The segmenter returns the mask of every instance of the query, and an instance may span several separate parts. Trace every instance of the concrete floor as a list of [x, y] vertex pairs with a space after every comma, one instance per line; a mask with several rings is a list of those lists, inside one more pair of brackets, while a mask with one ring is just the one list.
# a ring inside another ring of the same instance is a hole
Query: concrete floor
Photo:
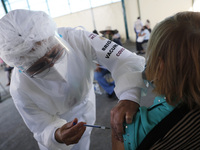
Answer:
[[[9, 94], [5, 93], [1, 86], [0, 90], [4, 99], [4, 100], [0, 102], [0, 116], [1, 114], [0, 121], [0, 150], [37, 150], [39, 149], [35, 140], [32, 135], [32, 134], [25, 125], [14, 105], [11, 97], [9, 97]], [[118, 100], [115, 98], [111, 99], [107, 98], [106, 94], [105, 94], [102, 89], [103, 94], [96, 94], [97, 112], [97, 117], [96, 124], [104, 125], [106, 126], [110, 126], [110, 111], [112, 107], [116, 104]], [[91, 143], [90, 150], [111, 150], [111, 131], [109, 130], [95, 129], [92, 132], [91, 139]], [[150, 106], [152, 103], [154, 95], [151, 93], [151, 89], [148, 89], [148, 93], [147, 96], [143, 97], [141, 103], [141, 105], [148, 106]], [[9, 91], [9, 87], [6, 87], [6, 77], [5, 73], [1, 68], [0, 70], [0, 82], [6, 90], [7, 91]], [[123, 46], [131, 51], [135, 51], [135, 47], [133, 43], [127, 43]]]

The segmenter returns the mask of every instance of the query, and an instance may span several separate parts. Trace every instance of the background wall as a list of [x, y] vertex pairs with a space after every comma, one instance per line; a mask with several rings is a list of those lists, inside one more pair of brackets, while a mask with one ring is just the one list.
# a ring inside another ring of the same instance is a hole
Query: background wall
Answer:
[[[109, 5], [100, 6], [100, 7], [93, 8], [94, 19], [96, 27], [96, 29], [98, 32], [105, 29], [107, 26], [111, 26], [112, 29], [118, 29], [120, 33], [123, 38], [126, 37], [125, 32], [124, 22], [123, 17], [122, 7], [121, 2], [116, 2], [118, 3], [113, 3]], [[87, 30], [92, 32], [95, 29], [93, 25], [91, 9], [87, 10], [81, 11], [80, 12], [74, 13], [67, 15], [55, 18], [54, 19], [57, 24], [58, 27], [62, 27], [64, 26], [69, 27], [84, 26], [86, 29]]]
[[155, 26], [155, 24], [162, 20], [162, 19], [175, 14], [176, 13], [182, 11], [188, 11], [192, 6], [192, 1], [190, 0], [140, 0], [141, 9], [141, 13], [142, 19], [144, 22], [146, 19], [150, 19], [152, 23], [152, 26]]
[[[134, 23], [134, 22], [137, 18], [139, 15], [138, 2], [139, 2], [141, 17], [142, 22], [145, 23], [146, 19], [149, 19], [151, 23], [151, 28], [152, 28], [159, 22], [165, 18], [174, 14], [180, 11], [186, 11], [191, 10], [192, 6], [193, 0], [124, 0], [125, 4], [127, 19], [128, 30], [130, 41], [135, 41], [135, 34], [133, 29]], [[105, 26], [111, 26], [113, 30], [114, 29], [118, 29], [118, 30], [122, 37], [122, 42], [126, 42], [126, 36], [124, 20], [122, 6], [121, 2], [116, 2], [118, 3], [114, 3], [94, 8], [93, 9], [94, 20], [96, 27], [97, 31], [103, 30], [107, 27]], [[69, 27], [84, 26], [87, 30], [93, 32], [94, 28], [92, 17], [91, 9], [90, 9], [82, 11], [55, 18], [54, 19], [56, 22], [58, 27], [62, 27], [64, 26]]]

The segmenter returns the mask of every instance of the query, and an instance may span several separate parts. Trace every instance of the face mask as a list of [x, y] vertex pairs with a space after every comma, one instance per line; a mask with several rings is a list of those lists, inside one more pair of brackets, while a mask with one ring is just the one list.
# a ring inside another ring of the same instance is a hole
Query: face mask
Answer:
[[155, 86], [153, 83], [153, 79], [152, 81], [147, 80], [146, 78], [145, 69], [142, 73], [142, 77], [144, 82], [146, 86], [146, 88], [142, 88], [141, 92], [141, 96], [146, 96], [147, 94], [147, 89], [150, 85], [154, 90]]
[[147, 87], [150, 85], [152, 88], [155, 88], [155, 85], [153, 84], [153, 80], [149, 81], [150, 80], [147, 80], [145, 72], [145, 68], [144, 71], [142, 73], [142, 77]]

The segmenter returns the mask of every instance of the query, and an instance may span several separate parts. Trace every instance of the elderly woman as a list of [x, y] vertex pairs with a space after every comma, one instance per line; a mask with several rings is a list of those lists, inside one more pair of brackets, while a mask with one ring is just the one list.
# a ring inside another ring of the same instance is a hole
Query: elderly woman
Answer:
[[154, 101], [154, 103], [150, 108], [140, 107], [138, 112], [134, 118], [132, 124], [125, 123], [124, 143], [116, 141], [113, 134], [113, 150], [133, 150], [138, 149], [142, 150], [147, 149], [200, 149], [200, 131], [199, 133], [200, 124], [199, 120], [200, 116], [200, 41], [200, 12], [180, 12], [173, 16], [165, 19], [155, 27], [150, 38], [147, 54], [146, 76], [148, 80], [153, 82], [155, 87], [154, 92], [156, 92], [157, 96]]

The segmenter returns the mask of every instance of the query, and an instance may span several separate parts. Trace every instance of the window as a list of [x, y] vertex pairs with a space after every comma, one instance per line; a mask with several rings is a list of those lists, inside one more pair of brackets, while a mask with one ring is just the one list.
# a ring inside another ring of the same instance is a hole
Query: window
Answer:
[[1, 18], [6, 14], [3, 7], [2, 3], [0, 3], [0, 18]]
[[29, 6], [30, 6], [30, 10], [43, 11], [50, 15], [49, 13], [48, 4], [47, 5], [46, 0], [28, 0]]
[[110, 0], [113, 2], [120, 2], [122, 0]]
[[92, 7], [102, 6], [103, 5], [109, 4], [113, 1], [111, 0], [90, 0], [91, 2]]
[[49, 8], [51, 17], [56, 17], [67, 14], [71, 13], [68, 2], [68, 0], [48, 0]]
[[[43, 11], [50, 15], [52, 17], [56, 17], [83, 10], [88, 9], [92, 7], [95, 7], [112, 3], [121, 1], [119, 0], [4, 0], [4, 2], [6, 6], [8, 12], [12, 10], [19, 9], [27, 9], [39, 11]], [[5, 14], [4, 11], [2, 4], [0, 6], [0, 17], [4, 15]]]
[[88, 0], [69, 0], [69, 4], [70, 6], [71, 12], [75, 12], [83, 10], [91, 8], [90, 7], [90, 1]]
[[10, 8], [10, 10], [21, 9], [29, 9], [28, 6], [27, 1], [25, 0], [8, 0], [9, 3], [8, 4]]
[[200, 12], [200, 0], [195, 0], [193, 6], [193, 11], [198, 12]]

